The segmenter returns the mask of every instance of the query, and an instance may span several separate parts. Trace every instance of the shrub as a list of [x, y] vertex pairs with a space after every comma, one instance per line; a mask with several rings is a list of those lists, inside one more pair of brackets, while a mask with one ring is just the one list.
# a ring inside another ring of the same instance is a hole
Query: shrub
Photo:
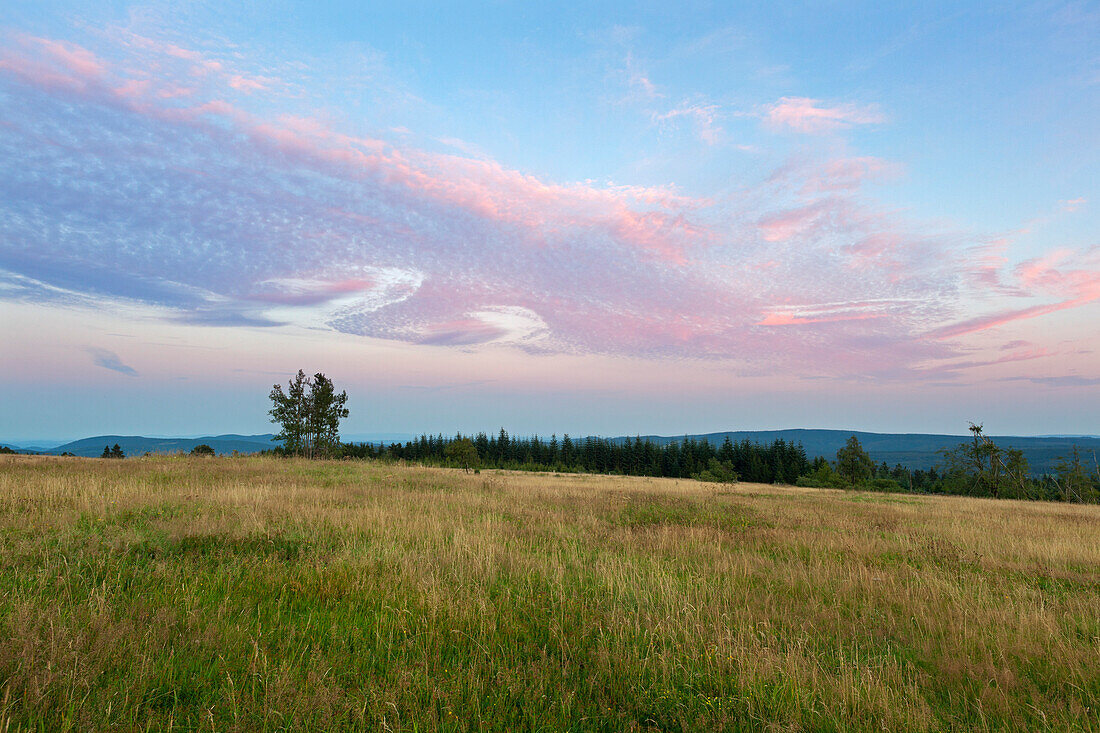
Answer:
[[838, 474], [828, 462], [824, 462], [819, 467], [809, 474], [799, 477], [796, 481], [796, 486], [823, 488], [847, 488], [850, 484], [839, 474]]
[[707, 469], [692, 475], [693, 478], [699, 481], [721, 483], [736, 483], [738, 480], [738, 476], [730, 462], [724, 461], [720, 462], [715, 458], [710, 458]]

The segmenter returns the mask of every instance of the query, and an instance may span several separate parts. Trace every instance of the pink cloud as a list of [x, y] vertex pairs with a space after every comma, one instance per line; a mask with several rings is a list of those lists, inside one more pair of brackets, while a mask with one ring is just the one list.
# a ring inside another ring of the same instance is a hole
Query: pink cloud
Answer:
[[817, 220], [820, 208], [816, 205], [789, 210], [770, 215], [759, 221], [758, 227], [764, 240], [770, 242], [777, 242], [784, 241], [804, 232]]
[[113, 88], [113, 92], [120, 97], [129, 98], [138, 98], [143, 97], [148, 94], [153, 82], [147, 79], [128, 79], [121, 85]]
[[755, 324], [759, 326], [779, 326], [802, 325], [886, 318], [895, 315], [911, 305], [908, 301], [900, 301], [888, 299], [871, 300], [816, 304], [790, 305], [775, 307], [765, 312], [763, 318]]
[[1092, 298], [1087, 300], [1075, 299], [1052, 304], [1035, 306], [1027, 308], [1005, 311], [971, 319], [932, 331], [928, 336], [938, 339], [951, 339], [994, 328], [1016, 321], [1028, 319], [1076, 307], [1096, 299]]
[[248, 92], [257, 91], [269, 88], [276, 80], [272, 78], [259, 76], [257, 77], [251, 77], [240, 74], [234, 74], [229, 77], [227, 84], [231, 87], [238, 90]]
[[161, 86], [156, 92], [156, 95], [162, 99], [173, 99], [191, 96], [197, 91], [192, 87], [186, 87], [174, 84], [169, 84]]
[[199, 74], [210, 72], [219, 72], [225, 67], [220, 61], [208, 58], [198, 51], [188, 49], [166, 41], [143, 36], [124, 30], [121, 34], [124, 44], [192, 63], [192, 73]]
[[1076, 281], [1079, 286], [1082, 278], [1073, 272], [1067, 276], [1057, 268], [1075, 255], [1072, 250], [1064, 249], [1058, 249], [1039, 257], [1020, 263], [1015, 270], [1016, 276], [1022, 287], [1029, 289], [1061, 290], [1067, 283], [1067, 278]]
[[883, 317], [884, 314], [859, 314], [824, 316], [801, 316], [790, 313], [774, 313], [766, 313], [764, 318], [755, 324], [759, 326], [776, 326], [805, 325], [877, 318]]
[[859, 156], [857, 157], [831, 159], [815, 170], [806, 172], [803, 177], [804, 182], [799, 192], [805, 194], [825, 193], [857, 190], [865, 181], [893, 177], [899, 174], [900, 168], [898, 164], [872, 156]]
[[776, 128], [785, 127], [798, 132], [810, 134], [826, 132], [847, 128], [857, 125], [882, 123], [886, 120], [874, 105], [843, 104], [830, 107], [821, 106], [821, 100], [803, 97], [783, 97], [775, 103], [765, 107], [763, 114], [766, 121]]
[[830, 227], [845, 226], [854, 222], [854, 215], [850, 206], [845, 200], [833, 197], [817, 200], [805, 205], [769, 214], [758, 221], [757, 226], [762, 238], [768, 242], [782, 242], [797, 237], [815, 235]]
[[[1020, 295], [1035, 295], [1043, 293], [1061, 296], [1061, 300], [1056, 302], [1006, 310], [973, 318], [933, 330], [928, 336], [939, 339], [951, 339], [994, 328], [1014, 322], [1033, 318], [1086, 305], [1100, 300], [1100, 248], [1095, 248], [1085, 253], [1076, 253], [1070, 250], [1061, 249], [1022, 263], [1014, 269]], [[1071, 262], [1077, 265], [1077, 269], [1066, 269], [1063, 265]]]
[[89, 78], [101, 77], [106, 71], [106, 65], [91, 52], [84, 48], [72, 43], [41, 38], [30, 38], [53, 60], [69, 71], [78, 76]]
[[[92, 52], [76, 44], [31, 36], [16, 36], [17, 45], [0, 52], [0, 70], [6, 70], [33, 84], [49, 89], [65, 89], [77, 92], [85, 92], [100, 82], [107, 71], [107, 65]], [[27, 53], [18, 53], [21, 46]]]
[[[59, 221], [101, 221], [105, 228], [76, 245], [49, 241], [50, 253], [70, 247], [68, 257], [113, 263], [114, 252], [137, 252], [139, 257], [107, 270], [100, 290], [175, 308], [193, 322], [250, 325], [301, 323], [371, 337], [456, 346], [502, 342], [515, 333], [536, 334], [507, 342], [532, 350], [734, 359], [766, 370], [902, 373], [914, 362], [954, 355], [953, 347], [919, 338], [955, 307], [956, 263], [950, 250], [894, 217], [881, 215], [853, 195], [864, 180], [889, 173], [890, 165], [871, 157], [835, 158], [802, 173], [789, 171], [787, 184], [745, 185], [736, 200], [697, 198], [666, 186], [552, 182], [487, 159], [448, 155], [342, 131], [313, 117], [258, 114], [244, 95], [233, 95], [232, 70], [195, 80], [189, 72], [203, 57], [179, 46], [142, 41], [135, 48], [186, 62], [161, 66], [151, 79], [136, 61], [104, 70], [102, 83], [56, 88], [59, 103], [40, 116], [81, 129], [79, 149], [64, 154], [87, 161], [79, 197], [64, 191], [71, 208], [51, 211]], [[160, 143], [148, 168], [141, 167], [143, 149], [119, 160], [116, 141], [136, 131]], [[108, 159], [120, 167], [95, 189]], [[7, 241], [32, 241], [39, 223]], [[171, 202], [157, 210], [145, 201], [163, 194]], [[167, 101], [163, 93], [176, 87], [195, 90]], [[119, 192], [115, 177], [141, 182]], [[851, 302], [823, 305], [843, 292]], [[679, 119], [697, 119], [701, 114], [685, 110]]]

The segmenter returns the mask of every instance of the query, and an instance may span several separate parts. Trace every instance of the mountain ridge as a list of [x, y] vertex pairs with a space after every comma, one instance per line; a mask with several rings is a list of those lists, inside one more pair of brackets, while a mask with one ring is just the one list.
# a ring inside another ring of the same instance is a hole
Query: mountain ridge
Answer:
[[[959, 435], [924, 433], [876, 433], [864, 431], [796, 428], [792, 429], [755, 431], [729, 431], [671, 436], [643, 435], [638, 437], [661, 445], [685, 439], [705, 440], [719, 446], [728, 435], [732, 441], [738, 442], [746, 438], [753, 442], [771, 443], [778, 439], [802, 444], [810, 460], [819, 456], [834, 460], [837, 451], [853, 435], [857, 437], [864, 448], [876, 463], [886, 462], [889, 467], [900, 464], [909, 468], [926, 470], [943, 463], [941, 450], [950, 450], [972, 439], [967, 435]], [[1022, 450], [1029, 463], [1032, 472], [1038, 474], [1051, 472], [1061, 457], [1067, 455], [1075, 445], [1087, 455], [1094, 452], [1100, 455], [1100, 436], [1001, 436], [989, 435], [990, 439], [1001, 448], [1016, 448]], [[619, 436], [614, 441], [633, 440], [635, 436]]]
[[[717, 446], [728, 437], [735, 443], [747, 439], [753, 442], [770, 443], [780, 439], [802, 445], [810, 459], [821, 456], [832, 460], [850, 436], [856, 436], [875, 462], [926, 470], [942, 463], [942, 453], [970, 440], [970, 436], [929, 433], [882, 433], [848, 430], [795, 428], [791, 429], [726, 431], [680, 435], [641, 435], [637, 437], [662, 445], [687, 439], [708, 441]], [[194, 437], [162, 437], [107, 435], [91, 436], [43, 450], [13, 443], [3, 443], [17, 452], [56, 455], [67, 452], [78, 456], [95, 457], [101, 455], [104, 446], [118, 444], [128, 456], [152, 453], [190, 452], [197, 445], [208, 444], [220, 455], [236, 452], [247, 455], [276, 447], [278, 443], [270, 433], [251, 435], [231, 434]], [[1086, 460], [1093, 454], [1100, 454], [1100, 436], [988, 436], [1001, 448], [1020, 448], [1028, 460], [1033, 473], [1039, 474], [1053, 471], [1060, 458], [1069, 454], [1074, 445], [1081, 449]], [[416, 439], [412, 434], [349, 434], [349, 442], [379, 442], [379, 436], [390, 435], [386, 443]], [[616, 436], [608, 439], [616, 442], [634, 440], [636, 436]]]
[[269, 433], [253, 435], [228, 434], [190, 438], [154, 438], [143, 436], [101, 435], [81, 439], [60, 445], [45, 451], [35, 451], [42, 454], [57, 455], [67, 452], [78, 456], [95, 457], [101, 454], [104, 446], [112, 446], [117, 443], [126, 455], [132, 456], [147, 453], [161, 453], [190, 452], [196, 445], [205, 444], [211, 446], [217, 454], [237, 452], [243, 454], [251, 454], [276, 447], [278, 443], [274, 441], [274, 436]]

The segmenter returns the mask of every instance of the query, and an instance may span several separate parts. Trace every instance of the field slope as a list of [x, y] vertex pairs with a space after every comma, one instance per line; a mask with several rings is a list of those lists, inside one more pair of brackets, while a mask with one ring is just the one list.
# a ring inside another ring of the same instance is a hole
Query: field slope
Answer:
[[0, 730], [607, 730], [1100, 730], [1100, 507], [852, 493], [755, 485], [722, 486], [672, 480], [526, 474], [475, 474], [357, 462], [311, 463], [259, 458], [154, 458], [120, 461], [0, 455]]

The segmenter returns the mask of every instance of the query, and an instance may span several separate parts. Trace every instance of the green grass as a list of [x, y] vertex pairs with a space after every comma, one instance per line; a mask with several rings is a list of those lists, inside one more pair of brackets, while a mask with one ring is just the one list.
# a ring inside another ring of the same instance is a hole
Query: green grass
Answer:
[[526, 474], [481, 474], [358, 463], [310, 463], [261, 459], [144, 459], [123, 461], [0, 457], [0, 730], [416, 730], [620, 731], [625, 730], [1100, 730], [1100, 508], [919, 496], [884, 503], [867, 494], [745, 485], [735, 488], [665, 480]]

